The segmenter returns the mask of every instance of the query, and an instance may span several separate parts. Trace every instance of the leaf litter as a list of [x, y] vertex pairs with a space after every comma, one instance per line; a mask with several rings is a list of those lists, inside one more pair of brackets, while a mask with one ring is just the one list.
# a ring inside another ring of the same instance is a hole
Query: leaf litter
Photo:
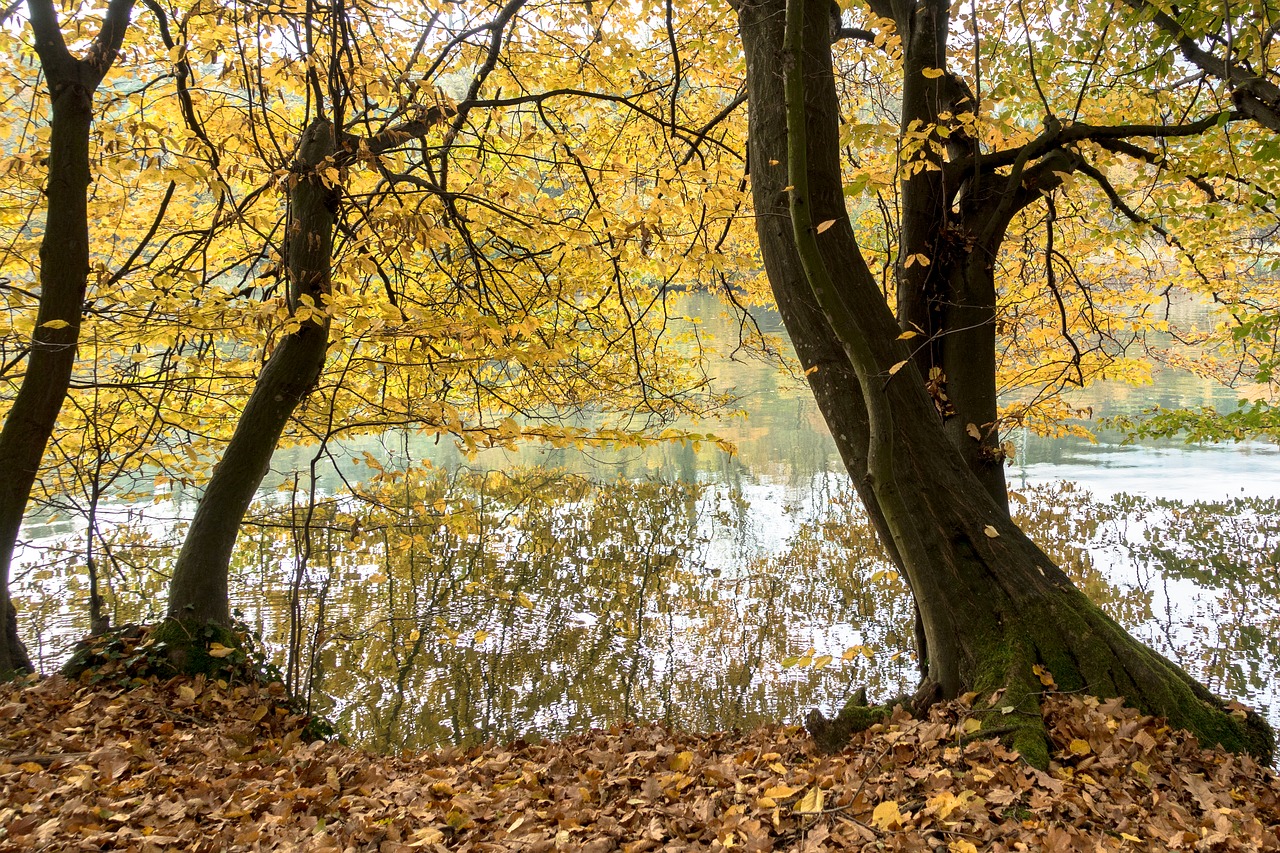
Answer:
[[689, 734], [630, 723], [553, 743], [493, 745], [388, 757], [305, 737], [308, 719], [292, 710], [279, 684], [230, 686], [203, 678], [142, 681], [131, 688], [53, 678], [0, 687], [0, 850], [376, 851], [394, 853], [421, 851], [625, 851], [947, 851], [1280, 851], [1280, 787], [1274, 774], [1248, 757], [1201, 750], [1193, 739], [1114, 701], [1051, 694], [1044, 705], [1055, 753], [1048, 773], [1029, 767], [1013, 751], [975, 731], [976, 710], [963, 700], [939, 706], [923, 721], [900, 712], [862, 733], [839, 755], [821, 755], [802, 728], [776, 725], [744, 733]]

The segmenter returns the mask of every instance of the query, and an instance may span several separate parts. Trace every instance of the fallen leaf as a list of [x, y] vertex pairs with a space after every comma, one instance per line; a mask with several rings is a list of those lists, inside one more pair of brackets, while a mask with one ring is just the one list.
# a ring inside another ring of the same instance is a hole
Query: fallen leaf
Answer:
[[883, 830], [894, 830], [902, 828], [902, 816], [897, 801], [889, 800], [880, 803], [874, 808], [871, 819], [872, 825]]
[[825, 799], [823, 790], [815, 785], [805, 795], [794, 808], [794, 811], [801, 814], [813, 814], [820, 813], [823, 809]]

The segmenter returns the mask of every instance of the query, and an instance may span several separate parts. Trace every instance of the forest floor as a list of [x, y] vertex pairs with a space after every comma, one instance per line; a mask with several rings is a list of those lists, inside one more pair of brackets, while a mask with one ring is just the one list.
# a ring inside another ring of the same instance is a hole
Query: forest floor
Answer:
[[790, 851], [899, 850], [947, 851], [1280, 850], [1280, 787], [1276, 775], [1247, 758], [1211, 751], [1116, 703], [1061, 695], [1046, 699], [1046, 720], [1056, 748], [1048, 773], [1032, 769], [996, 741], [978, 739], [973, 711], [962, 702], [939, 707], [927, 721], [897, 716], [859, 735], [842, 755], [821, 756], [803, 729], [778, 725], [744, 733], [687, 734], [631, 724], [544, 744], [517, 743], [391, 757], [303, 738], [305, 719], [289, 710], [280, 687], [228, 687], [200, 678], [144, 681], [129, 689], [49, 677], [0, 688], [0, 850], [585, 851]]

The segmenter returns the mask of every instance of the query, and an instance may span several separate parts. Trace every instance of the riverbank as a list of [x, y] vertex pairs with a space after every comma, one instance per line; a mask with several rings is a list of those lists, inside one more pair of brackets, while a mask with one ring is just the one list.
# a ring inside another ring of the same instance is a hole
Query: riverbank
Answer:
[[0, 688], [0, 850], [131, 850], [622, 851], [917, 850], [975, 851], [1280, 850], [1280, 781], [1250, 759], [1205, 750], [1117, 703], [1058, 696], [1045, 703], [1056, 750], [1048, 774], [1028, 767], [997, 742], [975, 739], [976, 721], [962, 702], [938, 708], [928, 721], [899, 716], [863, 734], [840, 756], [820, 756], [803, 729], [775, 725], [746, 733], [685, 734], [630, 724], [553, 743], [497, 745], [396, 757], [376, 755], [332, 743], [304, 741], [305, 718], [289, 709], [279, 686], [225, 686], [202, 679], [151, 680], [128, 690], [52, 677]]

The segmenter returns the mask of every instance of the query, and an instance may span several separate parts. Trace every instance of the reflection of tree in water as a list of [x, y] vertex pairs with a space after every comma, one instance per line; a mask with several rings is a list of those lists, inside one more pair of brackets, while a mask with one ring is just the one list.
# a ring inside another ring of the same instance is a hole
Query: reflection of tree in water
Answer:
[[[876, 699], [892, 696], [916, 680], [906, 590], [882, 554], [846, 480], [821, 476], [787, 494], [802, 494], [782, 549], [760, 544], [768, 522], [746, 496], [746, 475], [732, 485], [621, 479], [605, 483], [538, 468], [504, 473], [417, 467], [372, 475], [352, 496], [320, 502], [305, 526], [305, 492], [258, 509], [237, 550], [235, 602], [302, 688], [355, 739], [386, 751], [539, 733], [553, 736], [626, 719], [648, 719], [706, 731], [798, 718], [811, 706], [833, 707], [861, 685]], [[1276, 670], [1280, 629], [1280, 502], [1252, 500], [1190, 505], [1125, 497], [1099, 502], [1067, 483], [1027, 490], [1014, 501], [1020, 521], [1105, 611], [1171, 652], [1192, 672], [1226, 694], [1265, 700]], [[162, 588], [176, 533], [126, 525], [112, 529], [112, 603], [117, 623], [156, 616], [147, 610]], [[77, 544], [69, 540], [50, 562], [23, 575], [25, 585], [56, 584], [77, 601], [88, 595], [76, 568]], [[85, 610], [77, 607], [33, 614], [72, 640], [87, 628]], [[292, 585], [306, 541], [311, 552], [298, 579], [296, 630], [290, 637]]]
[[1141, 588], [1118, 584], [1118, 578], [1109, 575], [1108, 566], [1099, 567], [1097, 549], [1104, 543], [1122, 541], [1126, 534], [1123, 515], [1110, 503], [1097, 501], [1091, 494], [1073, 483], [1062, 482], [1050, 485], [1031, 487], [1012, 495], [1011, 509], [1018, 523], [1071, 578], [1080, 589], [1109, 615], [1125, 626], [1137, 626], [1152, 618], [1150, 591]]
[[[1198, 674], [1211, 689], [1226, 695], [1248, 697], [1259, 703], [1273, 703], [1280, 666], [1280, 499], [1236, 498], [1225, 501], [1186, 503], [1118, 494], [1114, 500], [1115, 512], [1127, 520], [1131, 534], [1122, 544], [1142, 586], [1159, 587], [1170, 604], [1155, 618], [1170, 648], [1184, 666]], [[1196, 620], [1178, 619], [1173, 603], [1178, 599], [1195, 610]], [[1273, 719], [1280, 709], [1272, 707]]]

